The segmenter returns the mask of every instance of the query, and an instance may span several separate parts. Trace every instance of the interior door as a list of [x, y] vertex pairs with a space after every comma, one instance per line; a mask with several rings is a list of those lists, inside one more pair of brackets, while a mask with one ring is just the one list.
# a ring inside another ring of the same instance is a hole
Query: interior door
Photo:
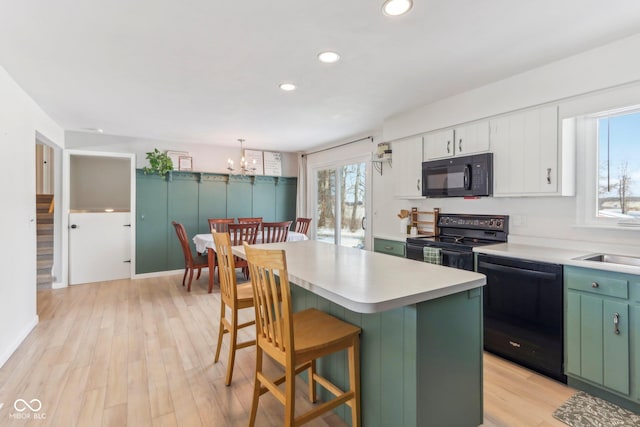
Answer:
[[70, 263], [69, 284], [78, 284], [127, 278], [131, 277], [131, 214], [127, 212], [115, 212], [111, 213], [69, 213], [69, 243]]

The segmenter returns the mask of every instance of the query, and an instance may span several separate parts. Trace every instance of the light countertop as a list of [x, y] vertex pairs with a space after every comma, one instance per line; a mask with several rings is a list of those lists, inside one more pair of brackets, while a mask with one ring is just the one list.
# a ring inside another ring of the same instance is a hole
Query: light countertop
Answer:
[[607, 247], [601, 247], [594, 243], [582, 242], [583, 249], [559, 248], [517, 243], [505, 243], [483, 246], [474, 248], [474, 252], [507, 257], [512, 258], [517, 258], [535, 261], [553, 263], [623, 273], [640, 275], [640, 267], [610, 263], [597, 262], [593, 261], [586, 261], [582, 259], [591, 255], [604, 253], [605, 254], [622, 255], [636, 257], [640, 257], [640, 251], [635, 250], [626, 246], [607, 245]]
[[[258, 248], [282, 249], [286, 251], [289, 279], [293, 283], [352, 311], [362, 313], [376, 313], [433, 299], [484, 286], [487, 280], [484, 275], [473, 272], [445, 267], [358, 249], [344, 247], [310, 240], [306, 241], [254, 245]], [[233, 248], [234, 255], [245, 258], [244, 248], [237, 246]]]

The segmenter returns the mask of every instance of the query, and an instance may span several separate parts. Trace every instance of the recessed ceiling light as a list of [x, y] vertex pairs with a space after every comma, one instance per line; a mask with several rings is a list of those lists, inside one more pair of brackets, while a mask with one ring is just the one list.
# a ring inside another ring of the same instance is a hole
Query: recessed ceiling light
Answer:
[[296, 88], [295, 84], [286, 82], [285, 83], [281, 83], [279, 86], [281, 90], [286, 91], [294, 91]]
[[340, 59], [340, 55], [336, 52], [330, 51], [326, 51], [318, 54], [318, 58], [321, 62], [326, 63], [332, 63], [336, 62]]
[[397, 16], [402, 15], [408, 12], [412, 8], [413, 2], [412, 0], [386, 0], [383, 5], [382, 9], [383, 13], [389, 16]]
[[82, 130], [86, 131], [87, 132], [99, 133], [103, 133], [103, 129], [99, 128], [83, 128]]

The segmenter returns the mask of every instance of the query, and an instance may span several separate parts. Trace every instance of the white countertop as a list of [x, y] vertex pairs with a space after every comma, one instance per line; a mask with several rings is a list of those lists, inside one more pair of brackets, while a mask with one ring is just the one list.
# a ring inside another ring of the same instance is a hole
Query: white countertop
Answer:
[[373, 235], [374, 238], [378, 238], [396, 241], [401, 242], [406, 242], [407, 237], [416, 237], [414, 236], [409, 234], [401, 233], [385, 233], [379, 234], [381, 233], [377, 233]]
[[507, 257], [512, 258], [517, 258], [541, 262], [546, 262], [623, 273], [640, 275], [640, 267], [591, 261], [586, 261], [578, 258], [584, 258], [591, 255], [604, 253], [608, 254], [640, 257], [640, 252], [634, 251], [633, 248], [618, 246], [620, 247], [610, 246], [606, 248], [598, 247], [597, 244], [589, 244], [582, 241], [583, 249], [560, 248], [514, 243], [505, 243], [483, 246], [474, 248], [474, 252]]
[[[368, 251], [309, 240], [305, 241], [254, 245], [259, 248], [282, 249], [286, 251], [289, 279], [293, 283], [343, 307], [355, 312], [370, 313], [380, 312], [445, 296], [480, 287], [486, 284], [486, 277], [481, 274]], [[237, 246], [233, 248], [234, 255], [245, 258], [244, 248]]]

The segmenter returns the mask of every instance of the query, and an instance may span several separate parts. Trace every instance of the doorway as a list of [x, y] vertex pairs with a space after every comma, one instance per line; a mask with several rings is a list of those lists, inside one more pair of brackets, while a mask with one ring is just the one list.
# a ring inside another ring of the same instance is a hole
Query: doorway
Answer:
[[132, 278], [134, 270], [135, 218], [135, 155], [131, 154], [103, 153], [70, 150], [65, 153], [65, 177], [69, 178], [65, 185], [68, 196], [65, 201], [68, 214], [66, 219], [68, 264], [68, 280], [71, 285], [128, 278]]
[[61, 251], [60, 226], [60, 211], [55, 209], [56, 202], [59, 202], [61, 169], [59, 166], [61, 158], [62, 149], [40, 134], [36, 132], [35, 147], [35, 195], [36, 217], [36, 283], [37, 289], [50, 289], [55, 287], [60, 278]]
[[316, 190], [314, 220], [316, 224], [315, 233], [316, 240], [328, 242], [343, 246], [364, 249], [368, 248], [368, 233], [366, 225], [367, 211], [367, 189], [368, 175], [367, 171], [368, 161], [357, 161], [334, 166], [315, 169], [315, 186]]

